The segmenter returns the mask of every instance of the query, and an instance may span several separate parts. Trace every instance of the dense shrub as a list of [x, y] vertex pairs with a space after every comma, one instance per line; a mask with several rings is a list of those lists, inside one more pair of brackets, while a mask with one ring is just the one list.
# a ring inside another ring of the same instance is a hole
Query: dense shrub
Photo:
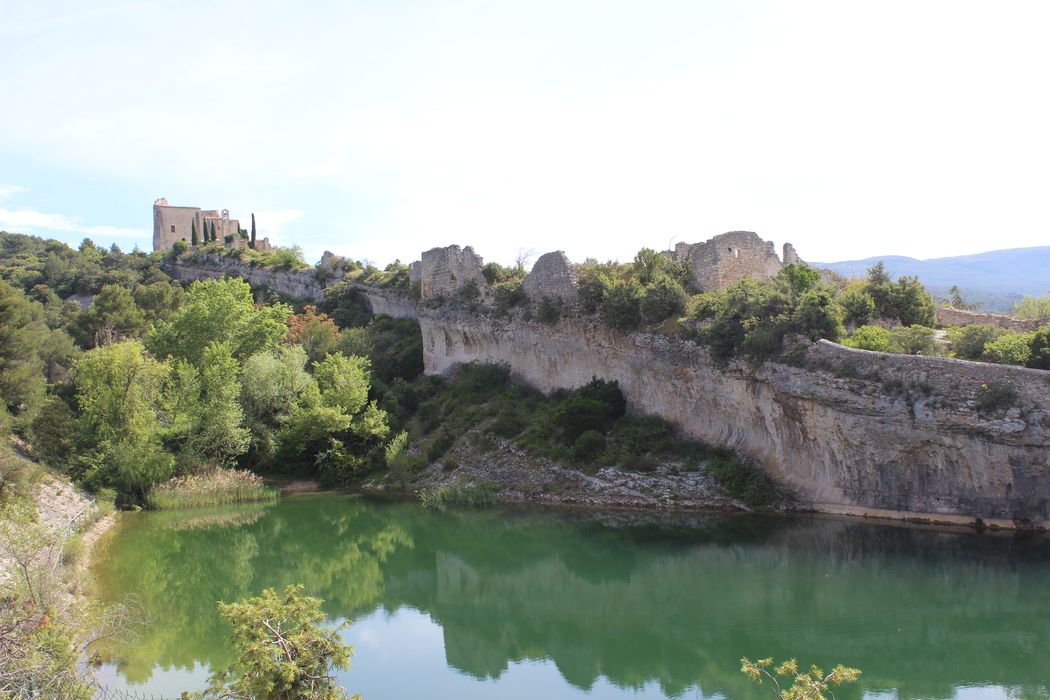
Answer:
[[848, 327], [853, 328], [867, 325], [875, 313], [875, 305], [873, 300], [866, 290], [866, 284], [862, 282], [855, 282], [847, 287], [839, 296], [838, 301], [843, 313], [843, 323]]
[[1005, 331], [989, 324], [973, 324], [969, 325], [947, 328], [947, 334], [951, 347], [952, 354], [956, 357], [971, 360], [980, 360], [984, 354], [985, 346], [990, 342], [1003, 335]]
[[844, 345], [855, 348], [881, 352], [894, 352], [888, 329], [876, 326], [861, 326], [841, 341]]
[[610, 327], [622, 330], [632, 330], [638, 327], [641, 321], [640, 301], [642, 292], [640, 286], [635, 283], [616, 280], [609, 284], [600, 305], [600, 311], [603, 321]]
[[575, 391], [577, 396], [602, 402], [607, 408], [609, 416], [614, 419], [624, 416], [626, 411], [626, 400], [617, 380], [607, 381], [592, 376], [592, 380]]
[[986, 344], [981, 360], [1001, 364], [1027, 365], [1031, 357], [1031, 342], [1033, 337], [1032, 333], [1007, 332]]
[[605, 280], [598, 275], [589, 275], [591, 276], [581, 277], [577, 283], [577, 296], [582, 310], [587, 313], [596, 313], [601, 305], [606, 293], [607, 285]]
[[936, 354], [935, 335], [933, 329], [918, 324], [906, 327], [896, 327], [890, 330], [891, 344], [896, 352], [915, 355], [921, 354], [926, 355]]
[[734, 454], [719, 450], [708, 462], [708, 470], [722, 486], [730, 496], [743, 502], [751, 508], [760, 509], [769, 508], [783, 497], [776, 484], [769, 475], [756, 466], [742, 460]]
[[443, 457], [454, 444], [456, 440], [455, 435], [450, 431], [446, 429], [442, 429], [437, 433], [428, 447], [426, 457], [429, 462], [433, 462], [438, 460]]
[[517, 278], [512, 278], [496, 284], [493, 289], [495, 308], [497, 312], [502, 315], [506, 314], [510, 309], [522, 303], [525, 299], [525, 295], [521, 287], [521, 279]]
[[643, 318], [649, 323], [658, 323], [683, 309], [686, 297], [680, 284], [669, 277], [663, 277], [645, 289], [641, 296], [640, 309]]
[[610, 413], [608, 405], [602, 401], [578, 395], [573, 395], [559, 404], [555, 410], [556, 419], [561, 430], [561, 438], [565, 444], [573, 444], [580, 435], [588, 431], [605, 432], [611, 427], [614, 419]]
[[547, 297], [543, 297], [540, 301], [537, 308], [537, 317], [541, 322], [550, 324], [555, 323], [561, 318], [562, 312], [562, 305], [560, 300]]
[[1008, 381], [1002, 381], [983, 385], [977, 397], [978, 408], [981, 412], [990, 413], [1010, 408], [1016, 405], [1018, 396], [1015, 385]]
[[462, 302], [468, 304], [476, 303], [481, 298], [481, 292], [477, 283], [473, 280], [468, 280], [457, 289], [456, 296]]
[[819, 338], [837, 340], [841, 328], [838, 309], [829, 290], [809, 268], [792, 265], [782, 269], [775, 277], [762, 281], [746, 278], [719, 294], [717, 299], [708, 298], [694, 299], [690, 306], [698, 313], [713, 314], [700, 336], [709, 346], [715, 359], [725, 361], [739, 354], [747, 355], [757, 359], [767, 359], [784, 351], [784, 338], [799, 335], [815, 340]]
[[1050, 370], [1050, 325], [1043, 325], [1032, 334], [1029, 342], [1030, 356], [1025, 365], [1031, 368]]
[[593, 430], [587, 430], [579, 435], [574, 442], [572, 448], [572, 454], [575, 459], [582, 461], [589, 461], [594, 459], [606, 449], [606, 439], [603, 433]]

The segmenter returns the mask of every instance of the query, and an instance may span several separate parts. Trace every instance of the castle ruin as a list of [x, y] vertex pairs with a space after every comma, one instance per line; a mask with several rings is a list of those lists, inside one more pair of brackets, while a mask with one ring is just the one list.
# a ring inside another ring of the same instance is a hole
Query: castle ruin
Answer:
[[680, 262], [687, 263], [692, 269], [696, 285], [703, 291], [724, 289], [747, 277], [763, 279], [776, 275], [783, 266], [800, 262], [794, 247], [789, 243], [785, 243], [783, 249], [783, 260], [777, 256], [774, 245], [771, 241], [763, 241], [756, 233], [747, 231], [732, 231], [714, 237], [705, 242], [693, 244], [679, 243], [673, 252], [673, 257]]
[[[175, 242], [182, 241], [192, 245], [192, 231], [196, 230], [199, 241], [203, 242], [205, 231], [210, 232], [214, 225], [217, 241], [233, 247], [248, 247], [246, 232], [241, 228], [239, 220], [229, 218], [229, 210], [203, 210], [197, 207], [175, 206], [169, 204], [167, 199], [162, 197], [156, 200], [153, 206], [153, 251], [169, 250]], [[256, 239], [255, 250], [270, 250], [271, 246], [267, 238]], [[231, 236], [231, 241], [224, 241], [227, 236]]]
[[[674, 250], [664, 254], [690, 266], [696, 286], [703, 291], [723, 290], [745, 278], [765, 279], [776, 275], [783, 266], [802, 263], [791, 243], [784, 243], [782, 259], [778, 257], [773, 242], [762, 240], [755, 232], [733, 231], [716, 236], [703, 243], [679, 243]], [[454, 245], [423, 252], [422, 259], [409, 265], [410, 282], [419, 284], [422, 300], [434, 300], [450, 297], [469, 281], [476, 282], [483, 301], [491, 299], [491, 291], [482, 273], [483, 260], [468, 246], [464, 248]], [[562, 251], [542, 255], [522, 282], [522, 289], [528, 297], [536, 301], [545, 297], [572, 304], [576, 299], [576, 271]]]

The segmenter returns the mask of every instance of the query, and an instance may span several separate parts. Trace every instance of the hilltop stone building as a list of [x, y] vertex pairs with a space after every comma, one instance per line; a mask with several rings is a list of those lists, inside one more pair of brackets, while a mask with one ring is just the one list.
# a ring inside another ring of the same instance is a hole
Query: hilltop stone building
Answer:
[[[242, 229], [239, 220], [230, 218], [228, 210], [203, 210], [197, 207], [177, 206], [170, 205], [166, 198], [158, 198], [153, 205], [153, 251], [169, 250], [175, 242], [182, 240], [192, 245], [192, 231], [195, 226], [200, 241], [203, 241], [204, 232], [214, 226], [218, 241], [222, 243], [225, 236], [233, 236], [232, 242], [224, 245], [236, 247], [247, 247], [247, 240], [241, 237]], [[271, 246], [267, 238], [256, 240], [256, 250], [270, 250]]]

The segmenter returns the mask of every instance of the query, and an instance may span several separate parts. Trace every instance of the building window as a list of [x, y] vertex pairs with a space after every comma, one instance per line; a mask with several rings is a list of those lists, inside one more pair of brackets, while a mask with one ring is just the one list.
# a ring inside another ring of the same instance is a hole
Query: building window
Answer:
[[175, 225], [171, 225], [171, 233], [175, 233], [176, 232]]

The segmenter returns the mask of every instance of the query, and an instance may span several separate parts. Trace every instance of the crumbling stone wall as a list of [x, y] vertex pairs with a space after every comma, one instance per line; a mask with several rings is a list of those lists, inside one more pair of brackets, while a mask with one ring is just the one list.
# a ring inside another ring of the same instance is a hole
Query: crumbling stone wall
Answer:
[[1016, 319], [1005, 315], [972, 311], [952, 308], [937, 308], [936, 313], [936, 322], [938, 326], [945, 327], [960, 326], [974, 324], [987, 324], [1000, 328], [1013, 331], [1024, 332], [1033, 330], [1043, 324], [1050, 323], [1050, 319], [1034, 320], [1028, 320]]
[[544, 254], [538, 259], [530, 272], [522, 282], [522, 290], [529, 299], [537, 302], [544, 298], [557, 299], [566, 304], [574, 304], [577, 298], [576, 285], [576, 275], [566, 255], [561, 250]]
[[434, 248], [423, 253], [420, 272], [421, 298], [424, 302], [454, 296], [465, 284], [474, 281], [483, 299], [487, 299], [490, 295], [489, 287], [482, 273], [483, 259], [475, 253], [472, 247], [468, 246], [462, 249], [457, 245]]
[[[771, 241], [764, 241], [754, 232], [734, 231], [716, 236], [706, 242], [695, 244], [677, 244], [675, 251], [676, 258], [692, 265], [695, 282], [703, 290], [707, 291], [727, 288], [747, 277], [762, 279], [775, 275], [781, 268], [782, 264]], [[792, 247], [785, 249], [785, 255], [789, 252], [797, 262], [797, 255]]]

